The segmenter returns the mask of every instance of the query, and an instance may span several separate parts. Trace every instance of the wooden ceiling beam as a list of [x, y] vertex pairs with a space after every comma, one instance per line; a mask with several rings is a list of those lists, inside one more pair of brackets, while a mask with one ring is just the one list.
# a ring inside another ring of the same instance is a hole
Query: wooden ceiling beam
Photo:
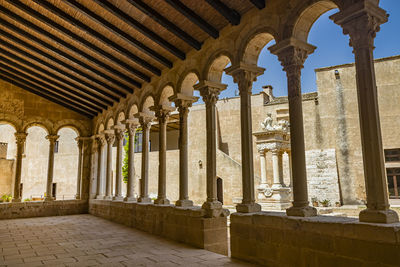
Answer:
[[[6, 40], [11, 41], [29, 49], [29, 50], [34, 52], [68, 69], [69, 69], [90, 80], [91, 77], [87, 75], [79, 70], [69, 65], [68, 65], [63, 61], [56, 58], [49, 54], [42, 51], [31, 45], [0, 29], [0, 37], [3, 36]], [[72, 87], [87, 94], [87, 95], [96, 99], [100, 98], [100, 101], [104, 102], [107, 106], [112, 104], [112, 102], [105, 99], [89, 90], [87, 90], [81, 87], [76, 86], [75, 84], [71, 83], [68, 82], [67, 84]], [[54, 74], [50, 76], [54, 78]], [[0, 23], [2, 23], [2, 21], [0, 18]]]
[[90, 110], [97, 113], [98, 112], [102, 111], [102, 109], [98, 107], [96, 107], [92, 105], [85, 105], [80, 98], [73, 96], [65, 95], [65, 92], [64, 92], [37, 79], [29, 76], [20, 71], [10, 67], [4, 64], [0, 63], [0, 70], [2, 70], [3, 74], [8, 73], [8, 76], [13, 75], [18, 78], [23, 82], [29, 82], [35, 84], [39, 87], [44, 91], [57, 97], [75, 104], [75, 105], [85, 109]]
[[29, 74], [31, 76], [38, 78], [43, 81], [51, 85], [54, 85], [70, 95], [78, 97], [88, 104], [101, 109], [106, 109], [108, 105], [105, 105], [92, 99], [88, 99], [86, 96], [59, 83], [50, 79], [23, 66], [0, 55], [0, 62], [3, 62], [3, 64], [7, 64], [8, 67], [13, 67], [14, 70], [20, 70], [24, 72]]
[[141, 0], [127, 0], [129, 3], [135, 7], [155, 21], [163, 27], [197, 50], [201, 50], [202, 43], [198, 41], [187, 33], [171, 22], [155, 10], [149, 6]]
[[31, 84], [34, 87], [31, 87], [18, 81], [18, 79], [15, 80], [4, 75], [0, 72], [0, 79], [4, 81], [8, 82], [23, 89], [39, 96], [48, 100], [52, 102], [60, 105], [66, 108], [76, 112], [85, 116], [85, 117], [92, 118], [97, 114], [74, 106], [45, 93], [39, 88]]
[[[106, 70], [110, 73], [124, 80], [129, 84], [133, 84], [134, 85], [136, 81], [118, 71], [106, 64], [102, 61], [95, 58], [54, 35], [46, 31], [42, 28], [34, 24], [1, 6], [0, 7], [0, 12], [22, 25], [28, 27], [32, 30], [41, 35], [42, 35], [63, 46], [75, 53], [90, 61], [94, 64]], [[132, 93], [133, 91], [130, 87], [116, 80], [108, 75], [96, 70], [96, 69], [90, 67], [90, 71], [91, 70], [100, 76], [110, 81], [121, 88], [125, 89], [128, 93]], [[21, 29], [4, 20], [1, 21], [10, 29], [29, 39], [32, 35]], [[55, 47], [50, 45], [42, 41], [41, 43], [42, 45], [47, 44], [51, 51], [55, 51]], [[82, 65], [80, 62], [76, 64]], [[116, 89], [112, 89], [113, 92]], [[39, 39], [40, 38], [36, 38], [35, 40]]]
[[[56, 6], [46, 1], [42, 0], [32, 0], [37, 4], [49, 11], [70, 24], [96, 39], [104, 45], [107, 46], [116, 52], [122, 55], [143, 68], [149, 71], [158, 76], [162, 75], [161, 74], [161, 70], [156, 67], [152, 65], [147, 61], [132, 53], [127, 49], [123, 47], [109, 38], [80, 21], [76, 19]], [[143, 78], [147, 75], [142, 72]]]
[[177, 0], [165, 0], [167, 3], [187, 18], [197, 26], [209, 35], [215, 39], [219, 37], [219, 31], [198, 15], [192, 10], [183, 4], [181, 1]]
[[[55, 29], [65, 35], [89, 49], [98, 54], [102, 56], [120, 66], [135, 76], [147, 82], [150, 82], [150, 77], [143, 73], [133, 68], [133, 67], [119, 59], [109, 53], [94, 45], [85, 39], [74, 33], [68, 29], [56, 23], [50, 19], [33, 9], [19, 1], [5, 0], [10, 4], [29, 15], [47, 25], [53, 29]], [[134, 85], [139, 88], [142, 86], [139, 82], [135, 81]]]
[[265, 8], [266, 4], [265, 0], [250, 0], [253, 5], [257, 7], [257, 8], [261, 10], [261, 9]]
[[186, 59], [185, 53], [170, 43], [148, 28], [112, 4], [106, 0], [92, 0], [100, 6], [127, 24], [141, 33], [148, 38], [162, 47], [173, 55], [182, 60]]
[[76, 10], [77, 10], [93, 20], [128, 43], [141, 51], [160, 63], [169, 68], [172, 68], [173, 65], [171, 61], [164, 57], [160, 54], [152, 49], [148, 47], [125, 32], [117, 27], [106, 20], [101, 16], [90, 10], [76, 1], [77, 0], [64, 0], [65, 3]]
[[230, 24], [234, 25], [238, 25], [240, 23], [241, 17], [239, 13], [236, 10], [232, 9], [219, 0], [206, 0], [207, 3], [211, 6], [217, 11], [230, 22]]
[[[115, 96], [103, 91], [80, 79], [75, 77], [60, 69], [40, 59], [35, 56], [28, 53], [16, 47], [11, 44], [4, 41], [4, 40], [0, 39], [0, 45], [2, 45], [8, 49], [14, 51], [11, 53], [1, 48], [1, 53], [12, 59], [41, 72], [53, 76], [55, 75], [47, 71], [36, 64], [33, 64], [32, 61], [34, 61], [51, 69], [56, 71], [60, 74], [85, 86], [91, 89], [109, 100], [114, 101], [118, 101], [119, 97]], [[14, 54], [15, 53], [22, 55], [30, 60], [30, 62]]]

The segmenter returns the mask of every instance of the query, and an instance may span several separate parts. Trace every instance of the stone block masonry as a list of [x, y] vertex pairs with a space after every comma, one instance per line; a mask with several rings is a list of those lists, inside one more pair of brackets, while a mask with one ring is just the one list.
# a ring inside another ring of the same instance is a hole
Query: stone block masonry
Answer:
[[159, 206], [152, 204], [129, 203], [123, 202], [114, 202], [102, 200], [91, 200], [89, 202], [89, 213], [96, 216], [150, 233], [168, 238], [172, 240], [188, 244], [198, 248], [202, 248], [214, 252], [226, 255], [228, 254], [227, 224], [227, 217], [209, 218], [204, 218], [204, 211], [198, 207], [192, 207], [184, 208], [167, 205]]
[[231, 238], [231, 251], [232, 257], [268, 266], [302, 266], [313, 267], [322, 266], [327, 267], [332, 266], [400, 266], [400, 223], [390, 224], [384, 224], [361, 223], [355, 218], [346, 218], [322, 216], [310, 218], [289, 217], [279, 212], [261, 212], [252, 214], [243, 214], [235, 213], [231, 215], [231, 224], [230, 228]]

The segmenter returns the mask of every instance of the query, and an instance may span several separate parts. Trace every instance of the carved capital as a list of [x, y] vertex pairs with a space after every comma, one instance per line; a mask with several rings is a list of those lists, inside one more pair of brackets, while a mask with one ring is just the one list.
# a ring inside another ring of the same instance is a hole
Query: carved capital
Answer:
[[115, 141], [115, 135], [112, 133], [105, 133], [105, 138], [107, 142], [108, 145], [113, 145]]
[[84, 141], [85, 140], [79, 137], [75, 138], [75, 139], [77, 142], [78, 147], [79, 151], [81, 151], [83, 147]]
[[46, 139], [48, 139], [50, 143], [51, 144], [55, 145], [54, 144], [58, 139], [60, 136], [58, 135], [48, 135], [47, 134]]
[[97, 143], [99, 147], [100, 148], [101, 148], [106, 144], [106, 140], [104, 135], [97, 135], [96, 138]]
[[28, 134], [24, 132], [17, 132], [13, 135], [15, 135], [17, 145], [23, 145], [26, 141], [27, 136]]
[[201, 96], [202, 96], [204, 103], [205, 101], [206, 106], [211, 106], [215, 105], [218, 100], [220, 92], [226, 89], [227, 85], [225, 84], [218, 83], [209, 81], [202, 81], [194, 86], [194, 90], [199, 90]]
[[117, 141], [118, 142], [124, 139], [125, 131], [124, 129], [117, 128], [119, 129], [115, 129], [115, 137]]
[[170, 106], [164, 105], [153, 106], [152, 110], [155, 111], [155, 115], [157, 118], [160, 124], [162, 123], [166, 123], [167, 122], [170, 115], [171, 111], [175, 110], [175, 108]]
[[374, 49], [374, 41], [376, 34], [380, 29], [380, 25], [388, 21], [388, 16], [385, 10], [381, 9], [377, 4], [367, 0], [363, 0], [335, 14], [330, 17], [334, 22], [343, 28], [343, 33], [350, 35], [350, 45], [355, 49], [365, 48], [370, 49]]
[[234, 82], [238, 84], [239, 93], [242, 94], [252, 94], [252, 84], [256, 81], [258, 76], [262, 75], [264, 73], [265, 69], [255, 66], [248, 65], [243, 63], [238, 64], [240, 65], [230, 67], [225, 70], [227, 74], [232, 76], [234, 81]]

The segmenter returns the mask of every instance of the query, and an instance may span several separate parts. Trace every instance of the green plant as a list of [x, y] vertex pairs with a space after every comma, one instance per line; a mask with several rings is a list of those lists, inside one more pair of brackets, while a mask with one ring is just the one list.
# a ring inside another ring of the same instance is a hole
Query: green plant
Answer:
[[326, 199], [320, 202], [323, 207], [329, 207], [330, 205], [330, 200]]
[[312, 204], [314, 207], [318, 207], [319, 206], [319, 202], [317, 198], [316, 197], [312, 197], [311, 200]]
[[[125, 137], [127, 141], [124, 147], [124, 157], [122, 169], [122, 175], [124, 183], [126, 183], [128, 182], [128, 178], [129, 160], [129, 144], [130, 140], [129, 135], [126, 134]], [[134, 140], [135, 138], [134, 142], [135, 146], [138, 142], [138, 135], [135, 135]], [[140, 127], [136, 129], [136, 132], [141, 132], [141, 128]]]
[[5, 194], [0, 198], [4, 201], [2, 202], [11, 202], [12, 198], [12, 196], [10, 195]]
[[23, 200], [24, 202], [31, 201], [33, 201], [29, 198], [27, 198]]

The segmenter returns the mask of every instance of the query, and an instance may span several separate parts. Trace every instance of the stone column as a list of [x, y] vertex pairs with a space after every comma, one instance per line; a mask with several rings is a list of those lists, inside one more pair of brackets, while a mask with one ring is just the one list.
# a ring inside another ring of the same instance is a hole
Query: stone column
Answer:
[[124, 127], [121, 125], [116, 125], [118, 126], [114, 126], [115, 135], [117, 144], [117, 149], [116, 168], [115, 189], [115, 195], [113, 198], [114, 201], [121, 201], [123, 200], [122, 191], [122, 161], [123, 143], [125, 135], [124, 133], [125, 131]]
[[78, 136], [75, 140], [77, 141], [78, 149], [78, 161], [77, 180], [77, 191], [75, 197], [76, 199], [80, 199], [81, 197], [81, 188], [82, 170], [83, 151], [84, 140], [79, 137]]
[[47, 135], [46, 137], [49, 141], [49, 150], [48, 169], [47, 183], [46, 190], [46, 194], [45, 201], [50, 201], [54, 200], [52, 196], [52, 186], [53, 182], [54, 166], [54, 155], [55, 143], [59, 137], [59, 135]]
[[170, 201], [166, 197], [166, 170], [167, 166], [166, 161], [167, 139], [167, 123], [170, 112], [174, 110], [175, 108], [168, 106], [164, 106], [160, 106], [154, 107], [155, 114], [158, 120], [159, 124], [159, 170], [158, 177], [159, 175], [158, 184], [158, 196], [154, 203], [160, 205], [169, 205]]
[[175, 205], [178, 206], [184, 207], [193, 205], [193, 201], [189, 200], [188, 191], [188, 122], [187, 122], [189, 110], [193, 102], [197, 101], [198, 97], [188, 96], [179, 93], [175, 96], [171, 97], [170, 100], [175, 102], [175, 103], [178, 108], [180, 121], [179, 138], [179, 200], [177, 200]]
[[140, 194], [138, 202], [145, 203], [151, 203], [151, 200], [148, 195], [148, 180], [149, 158], [149, 137], [150, 133], [151, 123], [154, 118], [153, 116], [145, 113], [139, 113], [139, 121], [141, 125], [143, 133], [142, 138], [142, 166], [141, 170], [140, 189]]
[[290, 185], [289, 186], [291, 189], [293, 186], [293, 182], [292, 167], [292, 160], [291, 151], [287, 151], [288, 158], [289, 170]]
[[135, 150], [134, 152], [135, 146], [135, 140], [136, 130], [139, 125], [139, 123], [138, 119], [130, 119], [125, 121], [129, 136], [129, 140], [128, 161], [128, 174], [127, 191], [127, 195], [124, 200], [124, 201], [131, 202], [136, 202], [137, 200], [135, 196], [135, 177], [134, 158]]
[[259, 153], [260, 157], [261, 177], [261, 184], [267, 184], [266, 166], [266, 154], [264, 150], [260, 150]]
[[355, 57], [358, 103], [364, 168], [364, 172], [367, 196], [367, 209], [360, 211], [359, 220], [363, 222], [378, 223], [393, 223], [399, 221], [397, 213], [389, 208], [387, 184], [381, 133], [377, 90], [374, 66], [373, 50], [375, 37], [380, 28], [380, 25], [388, 21], [386, 11], [378, 7], [377, 1], [368, 1], [364, 0], [357, 3], [338, 13], [331, 16], [335, 23], [342, 26], [345, 34], [349, 34], [350, 38], [350, 44], [353, 48], [353, 52]]
[[272, 155], [273, 169], [273, 183], [272, 187], [273, 189], [282, 188], [282, 169], [281, 171], [282, 165], [282, 152], [277, 149], [275, 149], [271, 151]]
[[14, 189], [14, 193], [13, 197], [12, 202], [21, 202], [21, 194], [20, 190], [22, 167], [22, 161], [24, 146], [26, 141], [27, 133], [21, 132], [17, 133], [15, 133], [17, 148], [16, 163], [15, 174]]
[[105, 132], [104, 130], [106, 140], [107, 142], [107, 155], [106, 174], [106, 190], [104, 199], [108, 200], [112, 200], [112, 189], [111, 191], [112, 185], [112, 148], [115, 140], [115, 136], [112, 130], [106, 130]]
[[242, 172], [243, 196], [242, 203], [237, 205], [236, 211], [246, 213], [253, 212], [257, 212], [261, 210], [261, 206], [255, 202], [254, 174], [253, 157], [252, 123], [251, 108], [252, 85], [258, 76], [263, 74], [265, 69], [240, 63], [239, 65], [230, 67], [226, 69], [226, 73], [233, 76], [234, 82], [238, 84], [240, 96], [240, 101], [241, 107], [240, 111], [241, 119], [241, 142], [242, 164]]
[[293, 206], [286, 210], [287, 215], [292, 216], [316, 216], [317, 212], [315, 208], [309, 206], [307, 187], [306, 165], [305, 156], [304, 131], [302, 105], [301, 82], [301, 72], [304, 62], [308, 55], [314, 51], [315, 47], [294, 38], [290, 38], [282, 41], [275, 45], [269, 48], [272, 53], [277, 55], [287, 75], [288, 89], [289, 114], [290, 120], [290, 129], [291, 149], [294, 161], [292, 162], [293, 184]]
[[106, 143], [106, 140], [104, 135], [96, 135], [96, 140], [98, 144], [98, 160], [97, 169], [98, 167], [97, 174], [96, 195], [96, 199], [104, 199], [105, 195], [104, 190], [104, 170], [103, 165], [104, 159], [103, 161], [104, 155], [104, 147]]
[[227, 85], [208, 81], [203, 81], [193, 87], [194, 89], [199, 90], [202, 97], [206, 105], [206, 121], [207, 143], [207, 191], [207, 201], [201, 206], [206, 212], [206, 217], [218, 217], [222, 211], [222, 203], [218, 201], [217, 196], [216, 156], [217, 144], [217, 140], [216, 105], [219, 95], [222, 90], [226, 89]]

